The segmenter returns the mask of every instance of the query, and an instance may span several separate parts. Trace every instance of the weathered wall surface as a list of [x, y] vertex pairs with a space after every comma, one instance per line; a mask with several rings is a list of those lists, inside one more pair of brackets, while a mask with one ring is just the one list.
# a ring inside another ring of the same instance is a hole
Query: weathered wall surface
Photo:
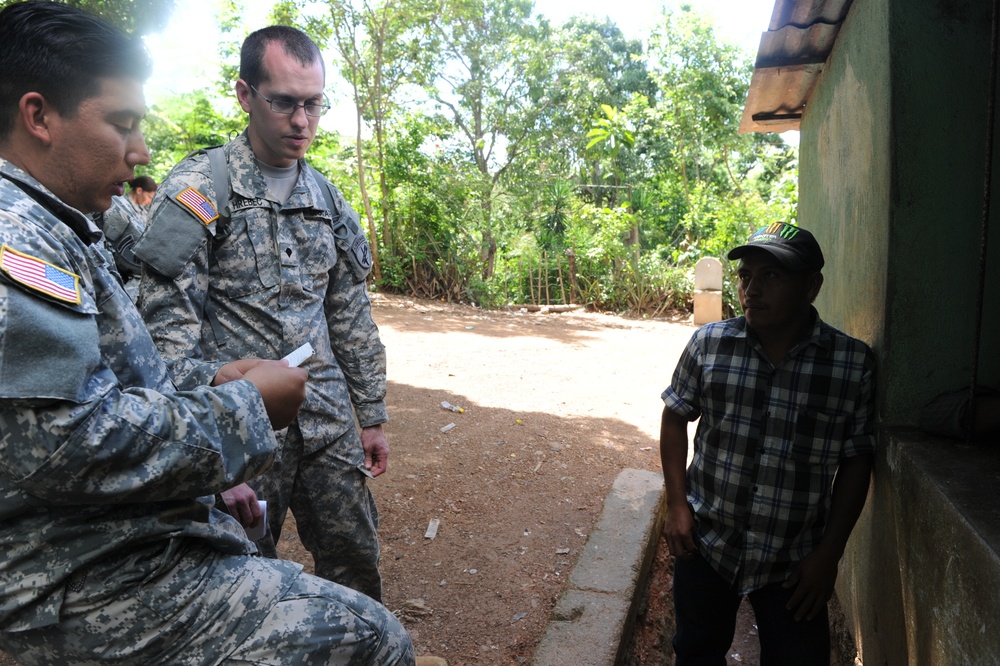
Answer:
[[[913, 429], [924, 403], [938, 393], [967, 385], [971, 376], [983, 206], [990, 48], [988, 4], [967, 0], [914, 3], [903, 0], [855, 0], [804, 115], [801, 129], [800, 224], [816, 233], [827, 255], [826, 285], [816, 304], [826, 320], [873, 345], [879, 358], [881, 431], [875, 478], [869, 499], [844, 558], [837, 591], [866, 664], [992, 664], [1000, 653], [1000, 638], [988, 618], [1000, 616], [998, 556], [1000, 509], [994, 509], [996, 480], [1000, 475], [1000, 455], [928, 438]], [[979, 374], [980, 383], [1000, 385], [1000, 225], [991, 220], [993, 246], [988, 255]], [[994, 166], [995, 197], [1000, 203], [1000, 167]]]
[[815, 233], [825, 252], [825, 285], [816, 303], [825, 320], [878, 348], [884, 341], [887, 260], [891, 198], [890, 120], [889, 115], [889, 55], [886, 41], [887, 17], [881, 2], [860, 0], [854, 4], [803, 117], [800, 142], [799, 224]]

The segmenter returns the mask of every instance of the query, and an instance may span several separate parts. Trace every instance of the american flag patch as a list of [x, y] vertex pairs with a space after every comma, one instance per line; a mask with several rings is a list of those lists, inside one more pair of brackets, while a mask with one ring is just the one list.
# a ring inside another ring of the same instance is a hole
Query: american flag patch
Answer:
[[14, 280], [32, 289], [66, 302], [80, 304], [79, 276], [50, 264], [32, 256], [15, 251], [5, 245], [0, 250], [0, 268]]
[[192, 187], [189, 187], [178, 194], [175, 198], [183, 205], [190, 210], [206, 225], [216, 220], [219, 216], [216, 209], [199, 191]]

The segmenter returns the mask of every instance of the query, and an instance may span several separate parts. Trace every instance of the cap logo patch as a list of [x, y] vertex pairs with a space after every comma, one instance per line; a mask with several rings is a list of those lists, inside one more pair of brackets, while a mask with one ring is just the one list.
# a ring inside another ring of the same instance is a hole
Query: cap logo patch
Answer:
[[13, 280], [31, 289], [68, 303], [81, 304], [81, 299], [79, 284], [79, 276], [35, 257], [11, 249], [6, 244], [0, 248], [0, 268]]
[[219, 215], [215, 207], [197, 189], [189, 187], [175, 196], [177, 201], [187, 208], [206, 225], [218, 219]]
[[769, 243], [778, 242], [781, 240], [790, 240], [799, 234], [799, 228], [791, 225], [779, 222], [774, 222], [755, 231], [751, 236], [748, 242], [752, 244]]
[[792, 239], [798, 234], [799, 230], [797, 227], [792, 227], [791, 225], [781, 224], [782, 228], [779, 234], [782, 238], [788, 239]]

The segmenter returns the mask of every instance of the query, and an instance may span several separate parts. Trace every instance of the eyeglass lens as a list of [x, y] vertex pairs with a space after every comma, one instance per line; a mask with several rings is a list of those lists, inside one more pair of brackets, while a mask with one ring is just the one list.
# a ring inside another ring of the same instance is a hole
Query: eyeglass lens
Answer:
[[324, 95], [324, 103], [317, 103], [313, 102], [301, 104], [289, 100], [279, 99], [271, 99], [262, 94], [255, 86], [250, 85], [251, 89], [268, 103], [272, 112], [283, 114], [293, 114], [297, 108], [302, 107], [307, 116], [318, 117], [323, 115], [329, 110], [330, 106], [325, 94]]

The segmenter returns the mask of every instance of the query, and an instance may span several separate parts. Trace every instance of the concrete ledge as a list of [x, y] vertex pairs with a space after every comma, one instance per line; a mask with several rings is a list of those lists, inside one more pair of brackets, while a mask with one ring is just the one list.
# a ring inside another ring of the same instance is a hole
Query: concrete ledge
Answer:
[[626, 469], [620, 473], [606, 499], [602, 511], [582, 553], [569, 578], [568, 586], [557, 603], [548, 626], [531, 662], [535, 666], [611, 666], [619, 662], [628, 644], [642, 590], [650, 569], [665, 515], [665, 494], [662, 474], [642, 470]]
[[851, 538], [836, 590], [865, 664], [997, 664], [1000, 653], [1000, 635], [995, 628], [1000, 612], [1000, 507], [996, 497], [1000, 478], [1000, 442], [974, 447], [931, 437], [914, 429], [885, 427], [880, 431], [873, 488], [865, 509]]

